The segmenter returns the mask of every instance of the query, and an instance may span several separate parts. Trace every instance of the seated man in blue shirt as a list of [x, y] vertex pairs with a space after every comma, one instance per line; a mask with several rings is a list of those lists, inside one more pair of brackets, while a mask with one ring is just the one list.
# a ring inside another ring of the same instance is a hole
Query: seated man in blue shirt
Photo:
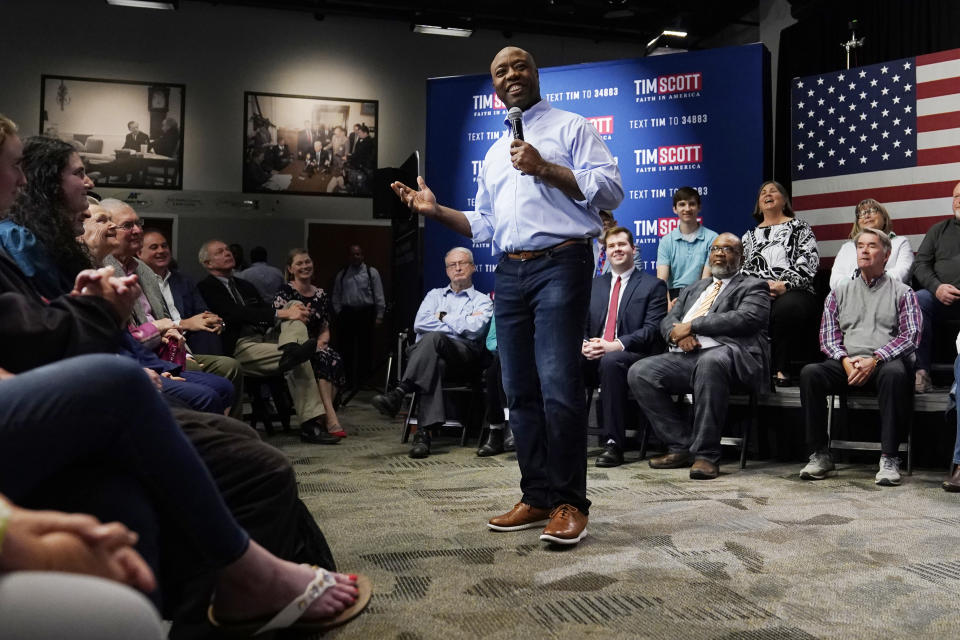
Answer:
[[442, 386], [443, 377], [448, 374], [481, 369], [487, 366], [489, 356], [483, 343], [494, 309], [489, 297], [473, 288], [472, 277], [476, 269], [471, 250], [458, 247], [449, 251], [444, 258], [446, 272], [450, 280], [449, 286], [429, 291], [420, 306], [415, 321], [416, 343], [408, 352], [408, 362], [400, 385], [388, 393], [375, 396], [371, 403], [382, 414], [391, 418], [395, 416], [405, 394], [416, 391], [421, 394], [417, 429], [409, 455], [413, 458], [426, 458], [430, 452], [430, 430], [443, 424], [446, 418]]
[[693, 187], [681, 187], [673, 194], [673, 212], [679, 217], [679, 226], [661, 238], [658, 248], [656, 273], [658, 278], [667, 282], [668, 303], [676, 299], [682, 289], [696, 281], [710, 276], [709, 255], [711, 245], [718, 234], [700, 224], [698, 219], [701, 209], [701, 201], [699, 193]]

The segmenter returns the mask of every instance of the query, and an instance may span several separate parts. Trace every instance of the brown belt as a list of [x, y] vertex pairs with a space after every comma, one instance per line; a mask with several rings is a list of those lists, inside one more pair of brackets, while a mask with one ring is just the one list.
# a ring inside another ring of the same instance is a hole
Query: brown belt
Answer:
[[545, 249], [537, 250], [527, 250], [514, 253], [507, 253], [507, 257], [511, 259], [525, 261], [537, 258], [546, 254], [551, 251], [576, 244], [588, 244], [590, 239], [582, 238], [570, 239]]

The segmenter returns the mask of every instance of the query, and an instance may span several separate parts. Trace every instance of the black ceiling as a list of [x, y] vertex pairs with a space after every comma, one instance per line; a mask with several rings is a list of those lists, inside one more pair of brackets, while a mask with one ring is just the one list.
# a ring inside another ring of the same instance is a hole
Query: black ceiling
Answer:
[[698, 44], [734, 24], [756, 26], [757, 0], [532, 0], [528, 1], [476, 0], [461, 2], [450, 0], [387, 1], [371, 0], [189, 0], [216, 5], [233, 5], [275, 10], [307, 11], [320, 20], [328, 16], [343, 16], [489, 30], [513, 34], [535, 34], [583, 38], [598, 41], [625, 41], [646, 43], [666, 29], [681, 29], [690, 32], [683, 48], [696, 49]]

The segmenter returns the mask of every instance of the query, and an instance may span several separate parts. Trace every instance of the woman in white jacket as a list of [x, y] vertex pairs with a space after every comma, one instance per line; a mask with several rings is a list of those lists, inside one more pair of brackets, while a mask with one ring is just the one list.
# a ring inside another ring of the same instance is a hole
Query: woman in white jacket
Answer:
[[890, 217], [885, 207], [874, 199], [869, 198], [861, 201], [855, 208], [855, 219], [849, 240], [842, 245], [834, 261], [830, 278], [830, 289], [835, 289], [842, 281], [851, 279], [856, 276], [857, 268], [856, 248], [852, 240], [862, 229], [869, 228], [878, 229], [890, 235], [892, 246], [891, 253], [886, 265], [886, 272], [891, 278], [895, 278], [907, 283], [909, 279], [914, 258], [914, 254], [906, 237], [894, 235]]

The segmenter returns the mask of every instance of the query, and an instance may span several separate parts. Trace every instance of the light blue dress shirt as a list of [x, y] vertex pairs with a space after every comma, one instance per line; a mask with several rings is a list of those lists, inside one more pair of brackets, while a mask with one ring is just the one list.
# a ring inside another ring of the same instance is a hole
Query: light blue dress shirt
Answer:
[[718, 233], [700, 225], [692, 242], [686, 240], [678, 227], [661, 238], [658, 248], [657, 266], [670, 266], [670, 279], [667, 283], [668, 289], [685, 287], [701, 279], [704, 266], [708, 263], [710, 248]]
[[522, 120], [525, 140], [536, 148], [545, 161], [571, 169], [585, 199], [576, 201], [538, 178], [523, 174], [512, 166], [509, 148], [513, 137], [504, 135], [493, 144], [487, 153], [479, 176], [475, 210], [466, 213], [475, 243], [492, 240], [494, 253], [544, 249], [570, 239], [597, 237], [601, 231], [600, 209], [614, 210], [624, 197], [620, 171], [612, 155], [592, 124], [579, 115], [551, 107], [547, 101], [542, 100], [524, 112]]
[[[414, 327], [417, 343], [426, 332], [443, 332], [460, 339], [483, 341], [493, 314], [493, 303], [487, 295], [479, 292], [473, 287], [456, 293], [449, 286], [433, 289], [427, 293], [419, 308], [415, 320]], [[437, 314], [442, 311], [447, 312], [442, 321], [437, 318]]]

